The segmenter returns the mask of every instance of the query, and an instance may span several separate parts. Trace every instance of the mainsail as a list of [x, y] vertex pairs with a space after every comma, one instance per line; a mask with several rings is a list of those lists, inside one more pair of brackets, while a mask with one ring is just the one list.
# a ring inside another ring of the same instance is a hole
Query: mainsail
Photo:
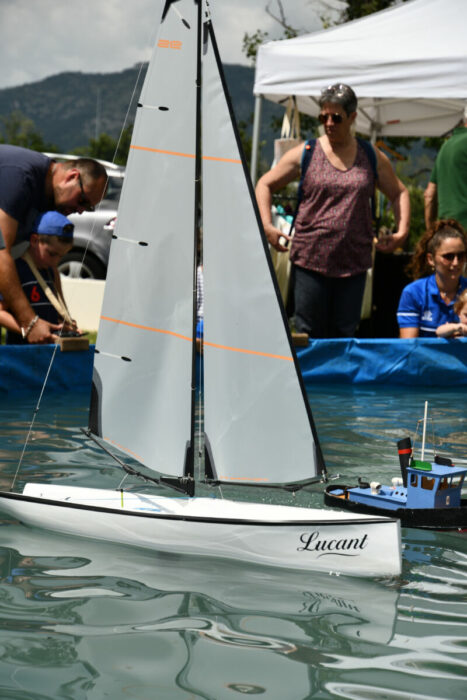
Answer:
[[204, 411], [205, 429], [216, 478], [230, 483], [265, 484], [299, 482], [316, 476], [322, 469], [309, 408], [286, 327], [287, 323], [278, 295], [247, 172], [244, 164], [211, 23], [203, 47], [202, 102], [203, 199], [204, 311]]
[[[194, 416], [193, 385], [194, 271], [196, 267], [197, 247], [195, 232], [202, 230], [204, 293], [204, 425], [209, 476], [220, 482], [267, 485], [304, 482], [317, 477], [324, 469], [314, 427], [274, 277], [237, 134], [206, 2], [178, 0], [166, 3], [154, 54], [150, 63], [139, 105], [109, 264], [94, 373], [91, 424], [92, 431], [159, 473], [180, 478], [192, 473], [187, 463], [188, 446], [192, 447]], [[202, 198], [198, 197], [200, 170]]]

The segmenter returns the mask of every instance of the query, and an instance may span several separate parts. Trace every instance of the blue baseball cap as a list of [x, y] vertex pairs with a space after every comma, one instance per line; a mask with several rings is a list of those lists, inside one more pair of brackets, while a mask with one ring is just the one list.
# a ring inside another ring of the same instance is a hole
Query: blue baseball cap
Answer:
[[47, 211], [47, 212], [40, 214], [35, 221], [32, 230], [32, 232], [44, 235], [55, 235], [63, 239], [69, 240], [73, 240], [74, 225], [67, 217], [56, 211]]

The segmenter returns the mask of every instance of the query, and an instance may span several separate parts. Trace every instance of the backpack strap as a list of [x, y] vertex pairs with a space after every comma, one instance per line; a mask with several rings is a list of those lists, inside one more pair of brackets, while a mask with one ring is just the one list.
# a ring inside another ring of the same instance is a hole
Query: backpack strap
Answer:
[[311, 138], [306, 141], [304, 147], [302, 155], [301, 164], [301, 175], [298, 187], [297, 200], [297, 204], [296, 209], [297, 211], [299, 206], [303, 196], [303, 184], [304, 180], [307, 170], [312, 158], [316, 143], [316, 138]]
[[375, 223], [376, 229], [380, 228], [379, 227], [379, 221], [380, 217], [376, 210], [376, 182], [378, 181], [377, 168], [377, 163], [376, 154], [374, 148], [371, 143], [365, 140], [361, 139], [357, 137], [357, 140], [364, 150], [369, 160], [374, 174], [375, 182], [375, 188], [372, 195], [371, 199], [371, 203], [372, 217]]
[[292, 233], [298, 211], [303, 195], [303, 186], [304, 178], [312, 157], [316, 143], [316, 138], [311, 138], [306, 141], [303, 150], [301, 162], [301, 174], [297, 194], [297, 200], [289, 232], [289, 236]]

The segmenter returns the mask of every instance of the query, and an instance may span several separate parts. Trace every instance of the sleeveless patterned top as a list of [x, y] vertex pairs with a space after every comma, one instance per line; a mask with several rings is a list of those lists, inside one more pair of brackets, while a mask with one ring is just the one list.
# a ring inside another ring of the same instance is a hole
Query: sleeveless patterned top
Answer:
[[344, 277], [356, 275], [371, 267], [373, 235], [371, 205], [371, 198], [374, 192], [375, 178], [371, 164], [362, 146], [357, 141], [357, 154], [353, 165], [346, 171], [339, 170], [330, 164], [318, 139], [303, 182], [303, 196], [295, 222], [295, 232], [291, 247], [290, 258], [295, 265], [312, 270], [327, 277]]

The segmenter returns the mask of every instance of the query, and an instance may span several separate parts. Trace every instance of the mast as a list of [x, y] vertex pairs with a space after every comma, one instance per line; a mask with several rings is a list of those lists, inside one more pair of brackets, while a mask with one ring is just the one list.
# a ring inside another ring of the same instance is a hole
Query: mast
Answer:
[[201, 242], [200, 220], [201, 206], [201, 92], [202, 70], [201, 55], [202, 45], [202, 15], [201, 0], [194, 0], [197, 7], [196, 72], [196, 113], [195, 118], [196, 122], [195, 131], [196, 136], [195, 157], [195, 178], [194, 183], [195, 193], [193, 219], [193, 244], [194, 248], [193, 259], [193, 279], [192, 356], [191, 401], [191, 418], [190, 443], [187, 447], [184, 475], [187, 480], [186, 489], [188, 495], [193, 496], [195, 491], [194, 472], [195, 442], [196, 382], [197, 347], [196, 343], [198, 291], [197, 278], [198, 253]]

